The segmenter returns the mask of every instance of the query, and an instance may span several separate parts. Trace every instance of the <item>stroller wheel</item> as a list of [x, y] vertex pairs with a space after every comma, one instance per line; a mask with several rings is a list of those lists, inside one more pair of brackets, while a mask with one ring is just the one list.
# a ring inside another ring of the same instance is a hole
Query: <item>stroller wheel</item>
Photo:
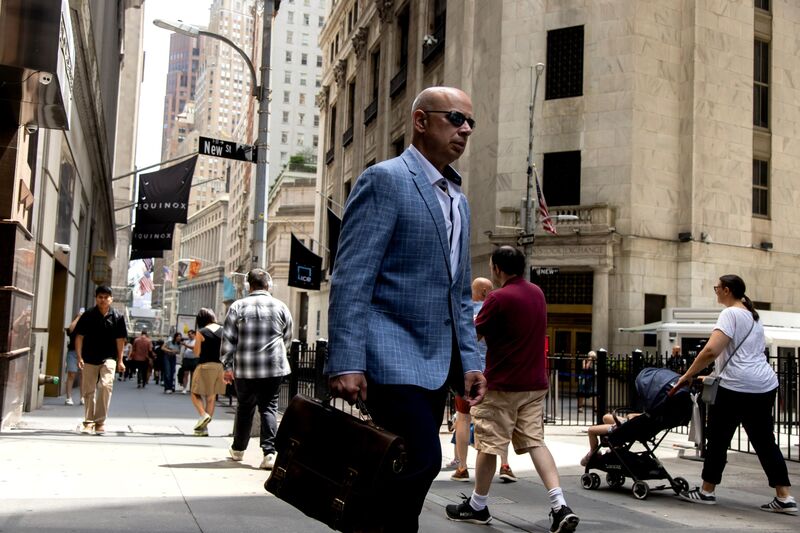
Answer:
[[590, 473], [591, 479], [591, 487], [592, 489], [596, 489], [600, 487], [601, 481], [599, 475], [595, 473]]
[[687, 480], [681, 477], [677, 477], [673, 479], [672, 489], [678, 496], [683, 492], [688, 492], [689, 488], [689, 484]]
[[584, 473], [581, 477], [581, 484], [583, 488], [587, 490], [591, 490], [597, 488], [594, 485], [592, 476], [600, 477], [596, 474]]
[[647, 483], [643, 481], [638, 481], [633, 484], [632, 490], [633, 496], [637, 499], [642, 500], [646, 499], [649, 493], [649, 487]]
[[624, 485], [625, 481], [625, 476], [619, 473], [614, 472], [610, 472], [606, 474], [606, 481], [609, 487], [614, 488], [618, 488]]

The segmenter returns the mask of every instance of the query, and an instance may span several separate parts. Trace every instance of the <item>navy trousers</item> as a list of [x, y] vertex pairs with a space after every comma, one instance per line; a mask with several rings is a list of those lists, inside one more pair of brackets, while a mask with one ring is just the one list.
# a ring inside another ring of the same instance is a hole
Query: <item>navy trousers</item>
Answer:
[[384, 533], [393, 532], [412, 533], [418, 531], [418, 521], [428, 490], [441, 468], [442, 455], [439, 434], [439, 429], [442, 423], [447, 392], [445, 386], [435, 391], [409, 385], [382, 385], [368, 382], [367, 395], [367, 407], [376, 424], [404, 438], [408, 456], [408, 460], [404, 474], [393, 487], [388, 487], [385, 500], [377, 511], [379, 516], [386, 518], [382, 523]]

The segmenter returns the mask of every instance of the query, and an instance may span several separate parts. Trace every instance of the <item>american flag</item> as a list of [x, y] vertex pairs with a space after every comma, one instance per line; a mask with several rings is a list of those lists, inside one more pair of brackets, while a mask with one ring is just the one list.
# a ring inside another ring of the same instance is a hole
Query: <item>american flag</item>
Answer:
[[150, 277], [151, 273], [149, 271], [144, 274], [140, 280], [139, 285], [139, 289], [142, 296], [148, 293], [153, 291], [154, 285]]
[[544, 230], [551, 234], [556, 235], [557, 231], [553, 223], [553, 219], [550, 217], [545, 199], [539, 183], [538, 176], [535, 176], [536, 189], [538, 204], [538, 213]]
[[171, 270], [168, 266], [164, 266], [163, 269], [163, 280], [166, 282], [172, 282], [172, 274]]
[[146, 259], [142, 259], [144, 265], [147, 272], [152, 272], [153, 268], [153, 259], [151, 258], [144, 258]]

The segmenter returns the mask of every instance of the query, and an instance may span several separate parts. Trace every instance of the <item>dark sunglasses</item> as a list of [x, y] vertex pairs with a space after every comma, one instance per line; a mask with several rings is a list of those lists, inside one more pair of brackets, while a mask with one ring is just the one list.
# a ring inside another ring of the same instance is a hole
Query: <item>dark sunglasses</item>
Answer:
[[466, 117], [463, 113], [456, 111], [450, 111], [430, 110], [424, 112], [429, 113], [438, 113], [445, 114], [447, 119], [453, 126], [457, 127], [461, 127], [465, 122], [469, 125], [470, 129], [475, 129], [475, 119]]

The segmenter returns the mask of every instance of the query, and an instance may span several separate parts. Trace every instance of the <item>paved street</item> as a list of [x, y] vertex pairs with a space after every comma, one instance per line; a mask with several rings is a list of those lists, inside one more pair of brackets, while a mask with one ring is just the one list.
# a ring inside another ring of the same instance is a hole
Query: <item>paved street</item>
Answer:
[[[79, 435], [75, 431], [81, 419], [81, 406], [65, 407], [62, 399], [47, 399], [45, 407], [24, 417], [21, 428], [0, 434], [0, 533], [81, 531], [183, 532], [322, 532], [331, 530], [305, 517], [263, 490], [267, 472], [257, 469], [261, 452], [253, 439], [242, 464], [230, 461], [227, 456], [233, 420], [231, 408], [219, 406], [207, 438], [191, 436], [196, 416], [187, 395], [164, 395], [157, 386], [138, 391], [134, 382], [116, 382], [106, 437]], [[613, 491], [605, 487], [589, 492], [579, 487], [581, 468], [576, 464], [585, 451], [585, 437], [578, 428], [548, 426], [548, 439], [562, 474], [562, 482], [568, 502], [581, 517], [580, 532], [610, 532], [644, 530], [654, 533], [681, 530], [716, 532], [787, 532], [800, 530], [800, 518], [763, 513], [756, 508], [772, 497], [755, 455], [731, 454], [723, 485], [717, 491], [719, 506], [693, 506], [679, 500], [670, 492], [653, 493], [645, 502], [632, 498], [628, 482], [624, 490]], [[450, 472], [441, 473], [428, 497], [420, 529], [426, 532], [485, 531], [548, 531], [547, 497], [527, 457], [511, 457], [512, 467], [522, 479], [514, 484], [494, 484], [489, 507], [495, 519], [488, 527], [447, 522], [442, 506], [459, 500], [459, 492], [470, 493], [473, 484], [449, 481]], [[685, 442], [683, 436], [663, 442], [659, 454], [671, 474], [685, 476], [693, 485], [699, 481], [700, 463], [680, 458], [672, 444]], [[792, 480], [800, 480], [800, 463], [789, 463]], [[447, 461], [453, 456], [448, 434], [442, 437]]]

